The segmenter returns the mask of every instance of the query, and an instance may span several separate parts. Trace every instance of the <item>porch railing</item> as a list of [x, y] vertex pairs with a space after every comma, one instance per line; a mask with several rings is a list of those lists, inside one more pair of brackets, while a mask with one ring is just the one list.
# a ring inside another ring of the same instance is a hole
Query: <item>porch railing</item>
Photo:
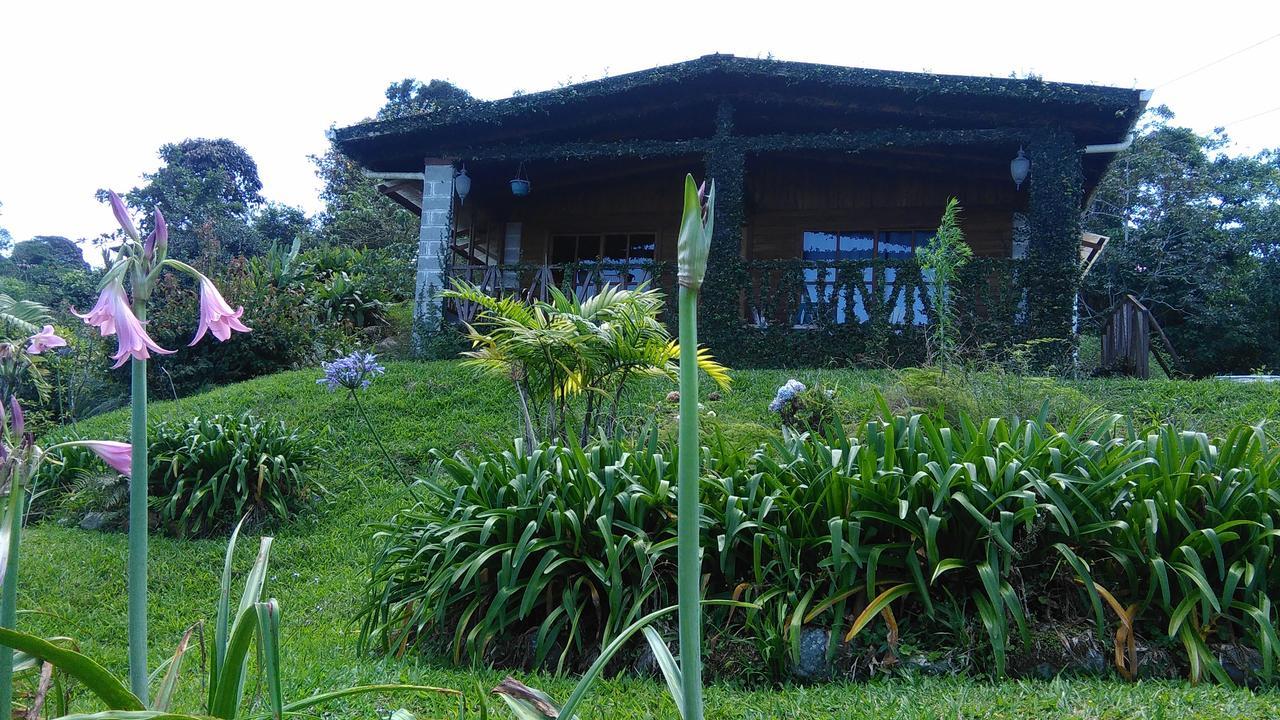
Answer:
[[[549, 289], [555, 287], [567, 296], [573, 296], [581, 300], [595, 294], [607, 284], [633, 290], [642, 286], [661, 290], [667, 298], [674, 297], [676, 286], [676, 268], [674, 263], [647, 260], [637, 261], [611, 261], [586, 263], [544, 264], [522, 263], [505, 265], [469, 266], [454, 266], [450, 271], [452, 276], [477, 286], [488, 294], [498, 296], [517, 294], [524, 298], [549, 299]], [[477, 307], [469, 303], [451, 301], [447, 308], [456, 314], [459, 320], [469, 322], [475, 317]], [[663, 321], [674, 322], [674, 302], [667, 302]]]
[[[819, 329], [858, 325], [910, 328], [924, 326], [934, 320], [935, 292], [930, 275], [912, 260], [842, 260], [838, 261], [764, 260], [741, 262], [731, 279], [739, 288], [740, 314], [746, 326], [764, 329]], [[522, 297], [547, 299], [551, 286], [584, 300], [608, 284], [634, 289], [645, 283], [673, 299], [676, 289], [675, 263], [647, 260], [550, 265], [523, 263], [510, 265], [454, 266], [451, 274], [497, 296], [519, 293]], [[993, 334], [1004, 341], [1026, 324], [1030, 277], [1022, 261], [999, 258], [977, 258], [962, 270], [959, 280], [950, 287], [961, 331], [970, 334]], [[464, 303], [453, 303], [449, 307], [461, 321], [472, 321], [478, 308]], [[673, 322], [675, 302], [668, 302], [666, 321]]]

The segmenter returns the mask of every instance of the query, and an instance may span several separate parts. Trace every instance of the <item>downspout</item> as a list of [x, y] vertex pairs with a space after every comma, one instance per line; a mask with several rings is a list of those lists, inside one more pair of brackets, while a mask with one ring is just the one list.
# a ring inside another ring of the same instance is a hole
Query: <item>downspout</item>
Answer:
[[1136, 139], [1136, 132], [1130, 131], [1124, 141], [1118, 143], [1102, 144], [1093, 144], [1084, 146], [1083, 151], [1084, 154], [1093, 154], [1116, 153], [1129, 149]]

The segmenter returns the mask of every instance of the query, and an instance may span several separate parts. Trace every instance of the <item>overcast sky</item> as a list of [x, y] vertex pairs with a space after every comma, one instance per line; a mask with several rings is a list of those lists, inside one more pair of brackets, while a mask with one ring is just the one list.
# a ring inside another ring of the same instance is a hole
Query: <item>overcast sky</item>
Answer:
[[[1226, 124], [1240, 152], [1280, 146], [1280, 2], [1220, 0], [1186, 11], [1169, 2], [856, 2], [848, 0], [825, 2], [578, 2], [382, 1], [57, 2], [9, 0], [0, 11], [0, 220], [18, 242], [40, 233], [88, 238], [113, 227], [110, 211], [93, 199], [96, 188], [130, 189], [157, 166], [159, 145], [191, 137], [227, 137], [244, 146], [258, 164], [266, 198], [316, 211], [318, 183], [307, 155], [324, 152], [326, 128], [355, 122], [377, 111], [388, 83], [403, 78], [447, 78], [485, 100], [673, 62], [715, 52], [886, 69], [1001, 76], [1034, 72], [1047, 79], [1156, 89], [1154, 102], [1168, 104], [1181, 122], [1202, 131]], [[1188, 72], [1260, 42], [1258, 46], [1180, 80]]]

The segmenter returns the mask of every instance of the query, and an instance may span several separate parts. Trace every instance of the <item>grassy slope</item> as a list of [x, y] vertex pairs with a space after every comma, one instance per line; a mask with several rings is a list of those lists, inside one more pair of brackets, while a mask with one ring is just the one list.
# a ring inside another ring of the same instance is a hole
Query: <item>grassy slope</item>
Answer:
[[[502, 678], [498, 671], [460, 671], [429, 662], [367, 659], [355, 655], [355, 628], [349, 623], [358, 605], [368, 542], [367, 522], [385, 518], [404, 502], [403, 492], [363, 432], [350, 402], [315, 385], [316, 371], [301, 371], [264, 378], [180, 401], [154, 403], [155, 417], [181, 419], [195, 414], [251, 410], [325, 433], [334, 444], [328, 467], [318, 475], [334, 498], [319, 516], [295, 522], [277, 531], [267, 592], [282, 601], [287, 698], [364, 681], [409, 681], [464, 689], [474, 698]], [[964, 678], [826, 685], [773, 692], [712, 687], [707, 696], [709, 718], [808, 718], [1025, 717], [1270, 717], [1280, 713], [1280, 694], [1152, 682], [1133, 686], [1107, 681], [987, 683]], [[46, 526], [31, 528], [24, 543], [21, 608], [40, 610], [21, 619], [27, 630], [76, 636], [87, 653], [123, 673], [125, 665], [125, 536]], [[460, 448], [501, 441], [515, 430], [505, 387], [497, 381], [475, 378], [456, 363], [396, 363], [364, 396], [383, 439], [408, 473], [419, 471], [430, 447]], [[1135, 407], [1141, 419], [1168, 417], [1215, 432], [1232, 423], [1278, 415], [1280, 388], [1209, 383], [1143, 383], [1098, 380], [1076, 386], [1101, 406], [1119, 411]], [[178, 541], [156, 537], [151, 542], [151, 665], [161, 663], [189, 623], [208, 617], [215, 598], [223, 541]], [[677, 717], [659, 681], [622, 678], [598, 685], [584, 717]], [[794, 371], [738, 372], [736, 390], [712, 406], [720, 417], [769, 423], [766, 405], [776, 387]], [[822, 371], [797, 373], [803, 379], [840, 387], [843, 397], [860, 397], [893, 381], [883, 372]], [[82, 435], [123, 437], [128, 414], [112, 413], [81, 425]], [[333, 709], [342, 717], [371, 717], [374, 711], [401, 704], [392, 698], [374, 698]], [[568, 680], [537, 676], [523, 679], [563, 700], [572, 684]], [[428, 716], [449, 716], [450, 703], [425, 701], [414, 705]], [[254, 541], [242, 542], [236, 568], [246, 572], [256, 548]], [[199, 689], [192, 680], [179, 707], [194, 709]], [[644, 391], [646, 406], [667, 391], [655, 385]]]

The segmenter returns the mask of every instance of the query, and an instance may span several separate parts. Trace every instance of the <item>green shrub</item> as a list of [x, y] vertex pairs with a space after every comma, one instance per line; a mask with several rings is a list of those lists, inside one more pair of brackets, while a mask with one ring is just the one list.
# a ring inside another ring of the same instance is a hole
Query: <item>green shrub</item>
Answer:
[[620, 440], [603, 440], [582, 449], [546, 444], [530, 449], [519, 440], [505, 453], [445, 456], [433, 450], [440, 477], [420, 484], [430, 497], [376, 527], [375, 541], [381, 548], [374, 561], [362, 615], [361, 645], [389, 652], [446, 644], [455, 662], [488, 663], [497, 652], [501, 661], [539, 666], [549, 662], [559, 670], [603, 643], [647, 610], [666, 606], [675, 586], [671, 567], [675, 526], [675, 464], [656, 451], [656, 440], [645, 450]]
[[281, 421], [262, 420], [246, 413], [238, 416], [218, 415], [196, 418], [185, 424], [161, 423], [151, 429], [149, 493], [156, 520], [166, 532], [178, 536], [207, 536], [219, 534], [232, 526], [247, 513], [255, 524], [267, 524], [289, 518], [306, 505], [318, 489], [309, 474], [319, 465], [322, 451], [315, 439], [290, 429]]
[[[901, 645], [953, 649], [1000, 676], [1011, 667], [1011, 655], [1030, 646], [1036, 626], [1062, 616], [1089, 619], [1122, 651], [1121, 673], [1136, 674], [1135, 635], [1183, 645], [1191, 677], [1225, 677], [1213, 647], [1242, 643], [1258, 651], [1266, 678], [1280, 654], [1275, 628], [1280, 587], [1276, 556], [1280, 519], [1280, 451], [1259, 428], [1243, 428], [1218, 441], [1165, 427], [1149, 434], [1133, 430], [1117, 416], [1086, 418], [1063, 430], [1044, 420], [939, 423], [927, 416], [883, 416], [849, 437], [790, 434], [762, 449], [708, 437], [702, 484], [705, 596], [751, 601], [755, 608], [716, 609], [708, 615], [708, 652], [748, 646], [752, 673], [783, 680], [799, 662], [805, 627], [827, 631], [829, 657], [838, 662], [860, 652], [895, 656]], [[446, 645], [456, 660], [573, 665], [641, 612], [668, 603], [675, 585], [672, 451], [649, 435], [642, 446], [617, 440], [595, 442], [580, 450], [551, 446], [438, 459], [440, 479], [427, 483], [433, 497], [383, 524], [363, 614], [363, 641], [386, 651]]]
[[[314, 438], [289, 429], [283, 422], [260, 419], [247, 413], [238, 416], [216, 415], [195, 418], [186, 423], [158, 423], [149, 430], [149, 492], [153, 523], [169, 534], [180, 537], [205, 537], [222, 533], [247, 514], [252, 525], [269, 525], [289, 518], [307, 507], [321, 489], [310, 477], [321, 461], [322, 448]], [[123, 510], [120, 477], [111, 473], [88, 451], [75, 447], [57, 450], [56, 462], [43, 464], [34, 483], [40, 496], [32, 507], [36, 516], [54, 514], [65, 523], [90, 525], [102, 529], [122, 529], [127, 518]]]
[[999, 416], [1009, 418], [1040, 417], [1057, 425], [1068, 426], [1088, 416], [1097, 406], [1082, 393], [1050, 377], [1034, 376], [1019, 372], [1008, 372], [998, 367], [977, 371], [953, 365], [945, 370], [934, 368], [909, 368], [897, 372], [897, 383], [886, 391], [891, 403], [905, 413], [920, 412], [950, 424], [957, 424], [964, 418]]

